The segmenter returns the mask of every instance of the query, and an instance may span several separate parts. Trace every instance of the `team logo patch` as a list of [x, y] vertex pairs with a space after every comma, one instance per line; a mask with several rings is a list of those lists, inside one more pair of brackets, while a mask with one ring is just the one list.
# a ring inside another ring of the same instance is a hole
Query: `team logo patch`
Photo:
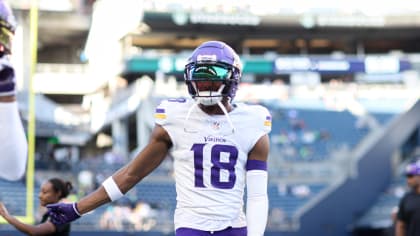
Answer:
[[266, 118], [264, 122], [264, 126], [269, 126], [270, 128], [272, 124], [272, 120], [271, 116], [266, 116]]
[[161, 108], [156, 108], [154, 117], [158, 119], [165, 119], [166, 117], [165, 109]]

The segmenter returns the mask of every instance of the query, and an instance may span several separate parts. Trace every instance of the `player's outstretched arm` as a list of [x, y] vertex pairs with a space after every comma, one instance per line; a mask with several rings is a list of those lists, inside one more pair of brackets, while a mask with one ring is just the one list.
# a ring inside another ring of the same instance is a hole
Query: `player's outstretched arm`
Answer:
[[78, 203], [63, 203], [47, 205], [52, 222], [57, 225], [64, 224], [77, 219], [82, 215], [108, 202], [116, 200], [121, 197], [135, 185], [156, 168], [163, 160], [166, 156], [171, 145], [171, 142], [168, 133], [160, 125], [156, 125], [153, 131], [148, 145], [138, 154], [136, 158], [105, 180], [101, 187], [100, 187], [90, 194], [84, 197]]
[[263, 236], [266, 227], [268, 215], [268, 201], [267, 188], [268, 182], [267, 165], [267, 161], [269, 150], [269, 139], [267, 134], [260, 138], [249, 154], [246, 168], [247, 172], [246, 178], [247, 180], [247, 195], [246, 212], [248, 236]]
[[0, 59], [0, 139], [0, 148], [2, 152], [0, 159], [0, 178], [12, 181], [20, 179], [25, 172], [27, 159], [27, 142], [23, 127], [18, 110], [18, 104], [15, 97], [15, 75], [14, 70], [7, 58], [5, 56]]
[[6, 179], [11, 181], [20, 179], [23, 175], [26, 169], [27, 151], [27, 145], [26, 138], [24, 131], [18, 112], [18, 105], [15, 100], [16, 86], [15, 72], [13, 67], [9, 60], [12, 49], [12, 43], [14, 34], [16, 27], [16, 20], [10, 7], [8, 1], [0, 1], [0, 148], [1, 152], [0, 159], [0, 178]]

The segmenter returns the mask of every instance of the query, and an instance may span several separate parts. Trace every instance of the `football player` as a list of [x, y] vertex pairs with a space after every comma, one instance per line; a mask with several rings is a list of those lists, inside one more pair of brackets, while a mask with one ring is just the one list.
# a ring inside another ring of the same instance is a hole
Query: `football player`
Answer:
[[[233, 103], [242, 72], [242, 65], [238, 56], [232, 48], [223, 42], [217, 41], [207, 41], [194, 50], [185, 67], [184, 77], [192, 99], [169, 99], [164, 101], [156, 108], [155, 117], [156, 123], [148, 144], [133, 160], [104, 181], [99, 188], [76, 203], [62, 203], [49, 205], [49, 214], [55, 224], [63, 224], [76, 219], [88, 212], [108, 202], [117, 200], [157, 167], [168, 154], [172, 156], [174, 161], [174, 174], [177, 196], [177, 204], [174, 216], [175, 231], [177, 236], [194, 236], [211, 234], [220, 236], [237, 235], [260, 236], [264, 234], [267, 220], [268, 207], [267, 184], [267, 161], [269, 150], [269, 139], [268, 134], [271, 130], [271, 115], [265, 107], [258, 105], [249, 105], [242, 103]], [[245, 185], [247, 190], [246, 214], [243, 210]]]
[[15, 19], [10, 7], [5, 0], [0, 0], [0, 131], [0, 148], [1, 152], [0, 159], [0, 178], [12, 181], [20, 179], [25, 172], [27, 159], [27, 143], [26, 138], [20, 117], [18, 111], [18, 104], [16, 100], [16, 87], [15, 89], [16, 82], [14, 69], [10, 62], [11, 46], [16, 24]]
[[414, 236], [420, 234], [420, 228], [418, 227], [418, 223], [420, 220], [420, 161], [416, 161], [407, 165], [405, 171], [406, 178], [406, 182], [409, 188], [409, 191], [405, 193], [403, 197], [400, 199], [398, 209], [396, 222], [395, 229], [395, 236]]

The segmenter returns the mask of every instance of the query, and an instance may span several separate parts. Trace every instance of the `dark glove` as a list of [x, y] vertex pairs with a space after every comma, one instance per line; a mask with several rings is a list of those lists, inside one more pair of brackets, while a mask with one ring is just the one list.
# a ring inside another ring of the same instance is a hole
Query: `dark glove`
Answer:
[[78, 212], [76, 203], [75, 202], [73, 203], [64, 203], [50, 204], [46, 206], [48, 209], [47, 215], [48, 213], [51, 222], [55, 225], [61, 225], [66, 224], [77, 219], [81, 217], [81, 214]]
[[14, 95], [15, 93], [15, 74], [14, 70], [7, 57], [3, 56], [0, 60], [0, 96], [7, 96]]

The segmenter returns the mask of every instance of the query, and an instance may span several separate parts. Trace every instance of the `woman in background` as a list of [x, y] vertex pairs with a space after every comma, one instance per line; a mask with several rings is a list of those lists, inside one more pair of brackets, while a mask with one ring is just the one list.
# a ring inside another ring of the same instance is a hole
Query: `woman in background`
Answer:
[[[52, 223], [50, 221], [47, 213], [44, 214], [39, 224], [35, 225], [26, 224], [20, 221], [16, 218], [8, 213], [8, 211], [4, 204], [0, 202], [0, 214], [8, 223], [12, 225], [18, 230], [28, 235], [45, 235], [64, 236], [68, 236], [70, 233], [70, 224], [66, 224], [58, 226], [56, 226]], [[58, 178], [51, 178], [42, 184], [39, 195], [40, 204], [43, 208], [48, 204], [58, 203], [59, 201], [68, 196], [70, 192], [73, 188], [71, 183]]]

